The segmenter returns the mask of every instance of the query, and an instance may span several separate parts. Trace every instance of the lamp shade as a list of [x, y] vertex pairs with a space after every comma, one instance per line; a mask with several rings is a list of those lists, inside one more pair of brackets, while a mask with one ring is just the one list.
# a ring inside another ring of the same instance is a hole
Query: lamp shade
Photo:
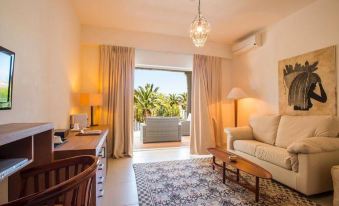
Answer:
[[101, 94], [97, 93], [80, 93], [80, 95], [79, 100], [80, 106], [98, 106], [102, 105], [102, 98]]
[[248, 97], [246, 93], [240, 88], [236, 87], [234, 87], [234, 89], [233, 87], [227, 96], [228, 99], [240, 99]]

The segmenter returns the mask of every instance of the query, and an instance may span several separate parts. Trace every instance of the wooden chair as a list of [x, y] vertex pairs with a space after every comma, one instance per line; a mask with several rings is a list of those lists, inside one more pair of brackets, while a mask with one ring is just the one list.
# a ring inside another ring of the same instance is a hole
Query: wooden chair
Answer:
[[31, 206], [46, 205], [51, 206], [55, 205], [74, 206], [86, 206], [91, 204], [92, 198], [92, 187], [95, 186], [95, 173], [97, 168], [98, 160], [95, 156], [78, 156], [70, 158], [55, 161], [49, 164], [28, 169], [21, 172], [21, 188], [20, 199], [4, 204], [3, 206], [13, 206], [24, 205]]

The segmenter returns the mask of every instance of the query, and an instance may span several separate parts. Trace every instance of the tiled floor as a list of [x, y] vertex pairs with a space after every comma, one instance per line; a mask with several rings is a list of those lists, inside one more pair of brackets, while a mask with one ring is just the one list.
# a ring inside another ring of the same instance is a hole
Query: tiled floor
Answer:
[[[159, 161], [178, 160], [200, 157], [202, 156], [190, 156], [188, 147], [183, 147], [181, 148], [158, 149], [152, 150], [147, 150], [134, 152], [133, 158], [126, 158], [115, 160], [109, 158], [109, 165], [105, 187], [105, 192], [103, 200], [103, 206], [131, 206], [138, 205], [138, 199], [135, 179], [132, 164], [135, 163], [155, 162]], [[325, 194], [310, 198], [322, 205], [327, 206], [332, 205], [332, 194]]]

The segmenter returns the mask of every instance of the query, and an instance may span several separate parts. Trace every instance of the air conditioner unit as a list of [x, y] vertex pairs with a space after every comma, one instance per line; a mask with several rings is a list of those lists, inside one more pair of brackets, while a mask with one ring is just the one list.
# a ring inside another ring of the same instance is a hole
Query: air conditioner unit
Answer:
[[261, 33], [257, 33], [255, 34], [250, 36], [243, 40], [236, 43], [232, 46], [232, 50], [233, 54], [237, 55], [248, 51], [254, 48], [262, 46], [262, 35]]

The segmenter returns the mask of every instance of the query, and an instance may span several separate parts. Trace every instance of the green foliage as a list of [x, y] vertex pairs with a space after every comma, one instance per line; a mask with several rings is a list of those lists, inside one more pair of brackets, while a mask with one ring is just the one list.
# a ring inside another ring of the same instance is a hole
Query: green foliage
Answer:
[[136, 111], [135, 113], [136, 117], [135, 117], [137, 121], [142, 122], [144, 121], [145, 117], [150, 116], [151, 116], [153, 111], [156, 106], [157, 102], [157, 92], [159, 88], [157, 86], [155, 89], [153, 84], [146, 84], [145, 87], [138, 86], [140, 87], [134, 91], [134, 102]]
[[187, 92], [183, 92], [185, 93], [179, 94], [179, 103], [182, 109], [186, 111], [187, 109], [187, 102], [188, 96]]
[[168, 100], [170, 105], [170, 106], [174, 106], [179, 105], [180, 99], [180, 97], [176, 94], [169, 94]]
[[0, 87], [0, 102], [7, 102], [8, 100], [8, 88], [6, 87]]
[[139, 86], [141, 87], [135, 90], [134, 95], [135, 119], [139, 122], [144, 122], [145, 118], [149, 116], [160, 116], [169, 117], [180, 116], [180, 109], [186, 110], [187, 106], [187, 93], [179, 94], [173, 94], [165, 95], [158, 92], [159, 88], [160, 87], [156, 87], [152, 84], [147, 84], [143, 87]]
[[0, 87], [0, 108], [6, 108], [11, 107], [11, 101], [9, 101], [11, 97], [8, 98], [8, 91], [9, 93], [8, 87]]

